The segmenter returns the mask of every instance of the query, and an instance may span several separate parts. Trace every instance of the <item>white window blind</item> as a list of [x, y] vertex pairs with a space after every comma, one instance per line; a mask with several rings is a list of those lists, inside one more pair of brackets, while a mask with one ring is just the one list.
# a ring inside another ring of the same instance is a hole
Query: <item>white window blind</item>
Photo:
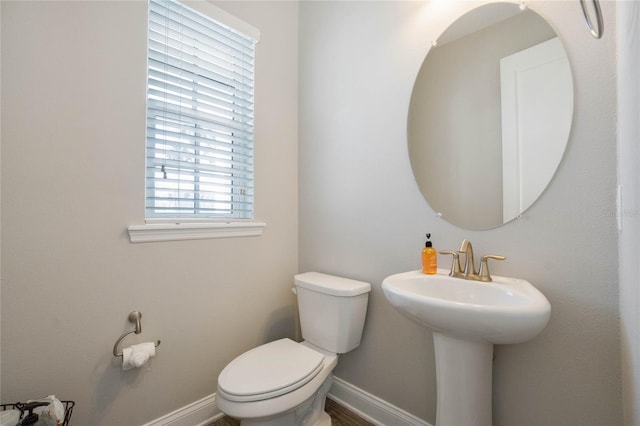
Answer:
[[253, 217], [254, 187], [253, 183], [254, 67], [255, 39], [212, 19], [201, 13], [172, 0], [149, 0], [146, 155], [146, 218], [151, 219], [198, 219], [217, 218], [248, 219]]

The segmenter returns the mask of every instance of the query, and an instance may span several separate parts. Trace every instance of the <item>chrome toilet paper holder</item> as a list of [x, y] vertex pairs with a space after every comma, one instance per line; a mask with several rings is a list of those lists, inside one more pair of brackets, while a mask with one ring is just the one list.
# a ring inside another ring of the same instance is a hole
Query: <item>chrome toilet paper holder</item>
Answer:
[[[118, 347], [121, 341], [127, 336], [132, 333], [139, 334], [142, 332], [141, 321], [142, 314], [138, 311], [134, 311], [129, 314], [128, 319], [131, 323], [135, 325], [135, 328], [121, 335], [116, 341], [113, 347], [113, 355], [117, 357], [122, 357], [123, 353], [118, 351]], [[162, 341], [158, 340], [153, 344], [158, 347]]]

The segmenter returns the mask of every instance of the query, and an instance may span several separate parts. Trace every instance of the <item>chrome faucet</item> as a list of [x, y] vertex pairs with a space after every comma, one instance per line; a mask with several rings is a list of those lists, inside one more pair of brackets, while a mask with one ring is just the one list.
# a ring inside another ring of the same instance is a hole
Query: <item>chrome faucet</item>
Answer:
[[[461, 244], [460, 248], [457, 252], [453, 251], [440, 251], [440, 254], [448, 254], [453, 256], [451, 270], [449, 274], [450, 276], [464, 279], [488, 282], [492, 281], [488, 266], [488, 259], [499, 260], [505, 260], [507, 257], [496, 255], [485, 255], [481, 257], [481, 263], [479, 272], [476, 271], [474, 261], [473, 248], [471, 242], [465, 238]], [[465, 258], [464, 269], [462, 266], [460, 259], [460, 254], [464, 254]]]

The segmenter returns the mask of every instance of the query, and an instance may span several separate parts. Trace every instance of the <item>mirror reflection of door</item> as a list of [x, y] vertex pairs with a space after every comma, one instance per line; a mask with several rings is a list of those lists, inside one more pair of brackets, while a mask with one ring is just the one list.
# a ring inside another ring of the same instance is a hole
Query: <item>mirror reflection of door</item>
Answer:
[[572, 80], [567, 56], [558, 37], [506, 57], [500, 61], [501, 80], [503, 181], [503, 219], [505, 223], [515, 218], [532, 204], [543, 191], [551, 179], [563, 156], [564, 144], [568, 137], [570, 128], [564, 124], [570, 122], [573, 108]]

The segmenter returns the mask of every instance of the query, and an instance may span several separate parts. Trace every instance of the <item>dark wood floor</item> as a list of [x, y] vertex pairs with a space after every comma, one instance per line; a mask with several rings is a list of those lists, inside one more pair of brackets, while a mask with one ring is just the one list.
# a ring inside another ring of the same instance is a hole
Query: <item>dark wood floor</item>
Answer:
[[[326, 411], [330, 416], [332, 420], [332, 426], [373, 426], [373, 424], [363, 419], [327, 397], [325, 407]], [[238, 426], [240, 422], [226, 416], [207, 426]]]
[[329, 398], [326, 398], [325, 408], [332, 420], [332, 426], [374, 426], [373, 424], [365, 420]]

